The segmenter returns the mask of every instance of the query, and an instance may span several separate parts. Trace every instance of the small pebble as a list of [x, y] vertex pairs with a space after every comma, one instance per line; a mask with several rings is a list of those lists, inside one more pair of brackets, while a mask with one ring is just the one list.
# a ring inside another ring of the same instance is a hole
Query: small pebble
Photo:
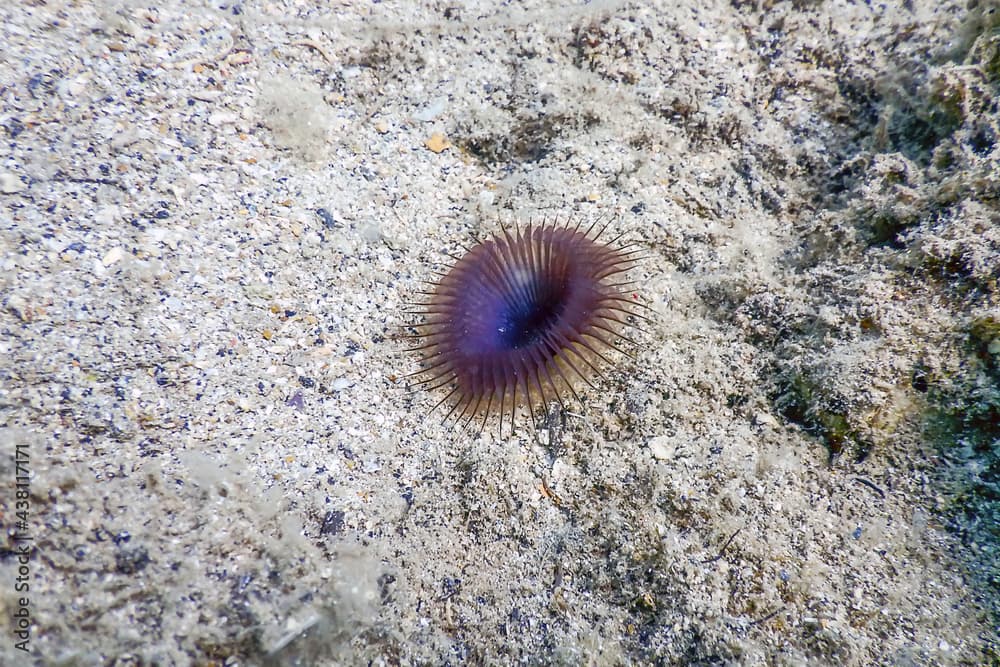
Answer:
[[425, 147], [437, 154], [438, 154], [451, 147], [450, 143], [444, 135], [439, 133], [435, 133], [425, 141]]
[[16, 174], [7, 172], [0, 174], [0, 191], [4, 194], [14, 194], [25, 189], [25, 185]]
[[209, 115], [208, 120], [209, 125], [218, 126], [228, 124], [234, 124], [239, 120], [239, 116], [232, 112], [218, 111]]
[[108, 251], [104, 256], [101, 261], [104, 267], [109, 267], [121, 260], [124, 255], [123, 247], [117, 246]]
[[673, 458], [674, 452], [674, 448], [670, 443], [670, 439], [666, 436], [653, 437], [649, 442], [649, 447], [653, 457], [659, 460], [668, 460]]
[[768, 412], [757, 412], [754, 417], [754, 423], [759, 426], [769, 426], [773, 428], [778, 428], [780, 425], [776, 418]]

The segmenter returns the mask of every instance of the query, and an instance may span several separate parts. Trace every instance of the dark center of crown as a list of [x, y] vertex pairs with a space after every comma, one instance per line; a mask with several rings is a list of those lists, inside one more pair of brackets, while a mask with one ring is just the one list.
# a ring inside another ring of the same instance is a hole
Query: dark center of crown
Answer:
[[518, 349], [531, 344], [553, 328], [565, 309], [567, 290], [561, 285], [546, 285], [547, 289], [541, 289], [534, 298], [519, 299], [515, 303], [507, 304], [500, 314], [497, 331], [501, 343], [508, 349]]

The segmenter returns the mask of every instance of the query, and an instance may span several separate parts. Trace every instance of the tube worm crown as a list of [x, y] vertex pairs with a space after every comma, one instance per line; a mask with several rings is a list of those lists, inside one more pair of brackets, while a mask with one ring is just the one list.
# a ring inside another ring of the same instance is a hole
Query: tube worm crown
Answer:
[[445, 419], [466, 425], [478, 417], [484, 427], [490, 415], [499, 414], [501, 427], [508, 418], [512, 429], [518, 405], [526, 405], [534, 416], [534, 406], [556, 400], [562, 405], [567, 395], [580, 399], [574, 387], [580, 381], [592, 387], [591, 377], [602, 375], [601, 367], [615, 363], [607, 354], [617, 352], [627, 355], [621, 344], [636, 344], [624, 334], [645, 307], [628, 289], [632, 282], [621, 280], [640, 259], [637, 244], [619, 244], [620, 236], [608, 242], [599, 241], [604, 229], [592, 235], [594, 224], [588, 229], [545, 223], [512, 230], [504, 229], [468, 250], [423, 293], [427, 301], [416, 305], [422, 321], [414, 325], [416, 346], [408, 350], [420, 354], [422, 370], [411, 375], [424, 377], [415, 385], [445, 392], [435, 408], [447, 403]]

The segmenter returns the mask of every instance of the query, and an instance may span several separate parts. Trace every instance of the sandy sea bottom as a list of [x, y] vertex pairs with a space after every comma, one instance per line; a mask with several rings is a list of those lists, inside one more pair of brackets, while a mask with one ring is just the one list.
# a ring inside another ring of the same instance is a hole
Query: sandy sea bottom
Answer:
[[[134, 664], [997, 665], [1000, 621], [1000, 167], [1000, 15], [990, 2], [394, 2], [171, 2], [33, 2], [0, 6], [0, 129], [6, 149], [0, 165], [0, 524], [0, 664]], [[403, 352], [414, 321], [407, 305], [466, 247], [515, 220], [609, 221], [647, 256], [631, 276], [652, 320], [577, 404], [520, 415], [512, 432], [448, 430], [429, 412], [442, 394], [406, 389], [418, 359]]]

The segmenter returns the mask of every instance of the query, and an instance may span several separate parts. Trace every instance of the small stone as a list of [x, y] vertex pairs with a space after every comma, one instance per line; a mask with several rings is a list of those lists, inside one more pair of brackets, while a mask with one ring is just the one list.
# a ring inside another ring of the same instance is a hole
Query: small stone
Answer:
[[219, 100], [222, 96], [222, 91], [216, 90], [204, 90], [202, 91], [198, 91], [191, 93], [191, 97], [197, 100], [211, 103]]
[[25, 188], [24, 184], [16, 174], [8, 172], [0, 174], [0, 191], [4, 194], [13, 194], [21, 191]]
[[24, 299], [16, 295], [12, 295], [7, 300], [7, 308], [23, 322], [31, 321], [27, 305]]
[[226, 124], [231, 124], [235, 123], [239, 120], [239, 116], [233, 112], [220, 111], [209, 114], [208, 121], [209, 125], [220, 126]]
[[451, 147], [450, 143], [444, 135], [440, 133], [434, 133], [425, 143], [426, 147], [433, 152], [438, 154]]
[[287, 405], [298, 411], [304, 410], [304, 399], [302, 393], [299, 391], [286, 401], [286, 405]]
[[109, 267], [121, 260], [124, 255], [124, 249], [120, 246], [116, 246], [108, 251], [101, 260], [102, 265], [105, 267]]
[[668, 436], [658, 436], [653, 438], [649, 442], [649, 447], [653, 457], [659, 460], [668, 460], [673, 458], [674, 452], [674, 448], [671, 444]]
[[769, 426], [773, 428], [779, 428], [779, 423], [775, 417], [769, 413], [765, 412], [758, 412], [754, 417], [754, 423], [759, 426]]
[[235, 65], [240, 65], [249, 63], [253, 59], [250, 53], [246, 51], [238, 51], [229, 55], [226, 60], [228, 64]]

